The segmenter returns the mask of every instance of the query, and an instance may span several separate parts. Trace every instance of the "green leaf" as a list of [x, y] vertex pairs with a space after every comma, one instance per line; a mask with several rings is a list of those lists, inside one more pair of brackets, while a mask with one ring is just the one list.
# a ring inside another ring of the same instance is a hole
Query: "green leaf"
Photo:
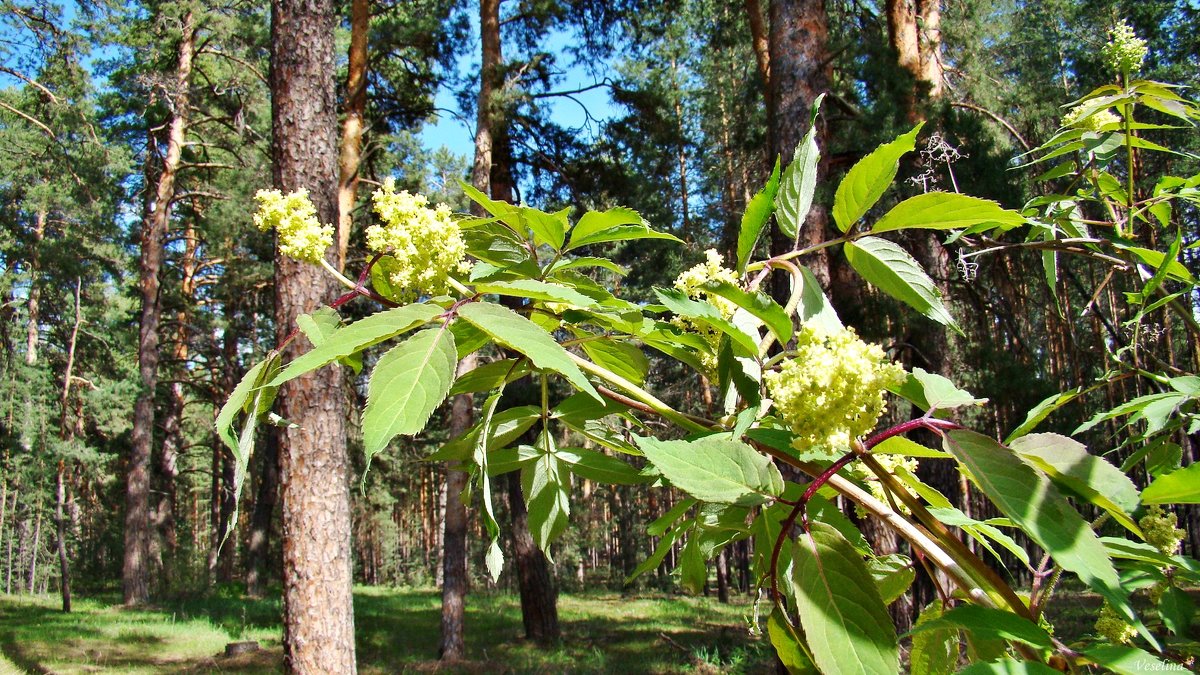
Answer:
[[936, 450], [917, 443], [903, 436], [894, 436], [879, 443], [872, 448], [872, 454], [890, 454], [918, 458], [929, 458], [950, 459], [949, 455], [943, 451]]
[[876, 675], [899, 672], [899, 655], [893, 624], [874, 582], [860, 555], [834, 528], [819, 522], [812, 522], [811, 531], [797, 538], [793, 556], [792, 579], [796, 593], [796, 609], [816, 666], [827, 675], [857, 674]]
[[568, 488], [569, 481], [564, 464], [553, 451], [553, 445], [548, 451], [542, 444], [547, 437], [543, 434], [536, 448], [536, 459], [525, 464], [521, 471], [522, 490], [528, 506], [529, 528], [538, 547], [549, 557], [549, 546], [567, 528], [570, 509]]
[[625, 579], [624, 583], [629, 584], [638, 577], [647, 572], [658, 568], [662, 563], [666, 556], [673, 548], [676, 541], [682, 534], [682, 529], [674, 529], [662, 536], [658, 544], [650, 556], [635, 568], [631, 574]]
[[1115, 569], [1104, 547], [1088, 523], [1069, 504], [1047, 478], [1017, 458], [1014, 452], [985, 436], [965, 430], [954, 430], [944, 434], [944, 446], [970, 473], [977, 485], [1002, 512], [1054, 558], [1059, 565], [1073, 573], [1104, 597], [1130, 621], [1137, 621], [1123, 592]]
[[341, 322], [341, 318], [333, 308], [323, 305], [311, 314], [300, 315], [296, 319], [296, 324], [314, 347], [318, 346], [337, 330]]
[[509, 358], [495, 361], [475, 367], [459, 376], [449, 392], [450, 396], [465, 393], [473, 393], [485, 391], [490, 391], [530, 373], [529, 359], [517, 359]]
[[776, 336], [780, 344], [787, 344], [792, 336], [792, 320], [784, 309], [770, 297], [761, 291], [747, 292], [727, 282], [708, 282], [701, 287], [705, 292], [728, 300], [763, 322]]
[[278, 370], [278, 356], [274, 355], [257, 364], [247, 371], [231, 393], [219, 412], [215, 422], [215, 429], [226, 446], [233, 454], [236, 460], [241, 460], [244, 455], [238, 437], [234, 435], [232, 428], [239, 412], [247, 412], [249, 417], [257, 420], [258, 416], [259, 399], [262, 395], [262, 380]]
[[956, 670], [959, 654], [959, 641], [957, 629], [949, 628], [922, 630], [928, 623], [939, 618], [943, 614], [942, 600], [934, 600], [921, 611], [911, 635], [910, 675], [948, 675]]
[[653, 477], [642, 474], [640, 470], [620, 459], [592, 450], [581, 448], [560, 449], [557, 454], [559, 458], [568, 464], [571, 472], [580, 477], [600, 483], [612, 485], [635, 485], [653, 482]]
[[779, 606], [775, 605], [767, 624], [768, 636], [779, 660], [787, 670], [790, 675], [802, 675], [811, 673], [815, 675], [818, 671], [806, 651], [802, 638], [788, 620]]
[[975, 663], [959, 671], [957, 675], [1061, 675], [1059, 671], [1039, 662], [1029, 661], [1019, 661], [1009, 658], [1004, 658], [997, 661]]
[[694, 534], [688, 538], [681, 552], [679, 561], [680, 583], [684, 590], [695, 595], [702, 593], [707, 582], [707, 568], [699, 544], [699, 537]]
[[803, 280], [800, 303], [797, 314], [801, 326], [810, 326], [828, 333], [833, 333], [843, 328], [843, 324], [822, 289], [819, 283], [811, 271], [806, 267], [800, 267]]
[[552, 264], [547, 271], [547, 274], [552, 276], [561, 271], [572, 269], [591, 267], [599, 267], [607, 270], [619, 276], [623, 276], [629, 273], [628, 269], [606, 258], [592, 257], [578, 257], [576, 258], [561, 258]]
[[770, 459], [744, 443], [720, 437], [707, 437], [694, 441], [660, 441], [656, 439], [637, 437], [637, 443], [645, 455], [673, 485], [702, 501], [750, 506], [764, 503], [783, 492], [783, 481], [781, 475]]
[[490, 224], [463, 231], [463, 238], [469, 253], [476, 258], [499, 268], [519, 270], [530, 276], [536, 276], [538, 269], [535, 258], [527, 243], [511, 229], [500, 224]]
[[1082, 387], [1077, 387], [1062, 393], [1055, 394], [1045, 399], [1028, 412], [1024, 421], [1010, 433], [1005, 442], [1010, 443], [1016, 439], [1030, 432], [1053, 412], [1077, 398], [1082, 392]]
[[1160, 475], [1148, 486], [1141, 492], [1141, 499], [1144, 504], [1193, 504], [1200, 503], [1200, 462], [1196, 462], [1184, 468]]
[[528, 298], [536, 300], [568, 304], [580, 308], [588, 308], [597, 305], [594, 300], [567, 286], [531, 279], [519, 279], [510, 281], [497, 281], [475, 284], [475, 290], [479, 293]]
[[883, 144], [852, 167], [837, 188], [834, 199], [833, 215], [839, 231], [846, 232], [876, 203], [890, 185], [898, 170], [900, 157], [915, 149], [916, 137], [924, 125], [921, 121], [910, 131], [889, 143]]
[[923, 315], [955, 330], [961, 332], [951, 316], [942, 303], [940, 293], [933, 282], [922, 269], [916, 260], [895, 243], [876, 237], [864, 237], [845, 245], [845, 254], [852, 267], [867, 281], [889, 295], [909, 305]]
[[537, 368], [556, 372], [564, 376], [578, 389], [599, 400], [600, 396], [562, 346], [537, 325], [510, 309], [494, 304], [477, 302], [464, 305], [458, 309], [459, 316], [493, 337], [498, 342], [527, 356]]
[[912, 560], [906, 556], [898, 554], [889, 554], [869, 559], [867, 563], [868, 569], [875, 582], [881, 598], [885, 605], [890, 604], [906, 592], [915, 578], [915, 571]]
[[1164, 625], [1174, 634], [1179, 637], [1186, 637], [1190, 629], [1195, 612], [1195, 603], [1186, 591], [1176, 586], [1170, 586], [1164, 592], [1159, 602], [1158, 610]]
[[1083, 655], [1092, 662], [1118, 675], [1143, 675], [1150, 673], [1185, 672], [1184, 667], [1178, 665], [1165, 662], [1146, 651], [1137, 647], [1118, 645], [1103, 645], [1089, 648], [1083, 651]]
[[764, 187], [750, 200], [743, 215], [739, 232], [737, 246], [737, 270], [739, 274], [745, 271], [746, 265], [760, 237], [761, 231], [768, 221], [774, 209], [774, 202], [779, 189], [781, 164], [778, 157], [772, 174]]
[[1024, 225], [1025, 219], [1018, 212], [1002, 208], [995, 202], [955, 193], [939, 192], [930, 192], [906, 199], [895, 206], [872, 227], [871, 231], [875, 233], [906, 229], [936, 229], [940, 230], [963, 229], [986, 223], [994, 223], [1005, 230]]
[[582, 216], [571, 232], [570, 241], [565, 251], [593, 244], [638, 239], [667, 239], [682, 243], [678, 238], [673, 235], [652, 230], [644, 218], [634, 210], [622, 207], [617, 207], [600, 212], [590, 211]]
[[795, 241], [809, 213], [815, 191], [820, 151], [816, 141], [817, 128], [814, 123], [796, 148], [793, 159], [784, 172], [775, 199], [775, 209], [780, 229], [789, 240]]
[[445, 400], [455, 375], [457, 357], [452, 334], [442, 326], [421, 331], [384, 354], [379, 360], [370, 379], [366, 406], [362, 416], [362, 427], [364, 451], [369, 467], [371, 458], [386, 447], [390, 440], [398, 435], [411, 435], [422, 431], [434, 409]]
[[721, 316], [720, 312], [711, 304], [690, 299], [682, 292], [675, 289], [656, 289], [655, 292], [661, 302], [671, 311], [678, 315], [702, 322], [729, 336], [735, 347], [738, 356], [749, 357], [757, 357], [758, 347], [756, 340], [727, 319]]
[[593, 362], [615, 373], [636, 384], [642, 385], [650, 367], [649, 361], [640, 349], [627, 343], [614, 339], [605, 339], [601, 340], [586, 340], [578, 344]]
[[986, 403], [988, 399], [975, 397], [967, 391], [960, 389], [950, 380], [938, 374], [928, 372], [916, 366], [908, 376], [904, 382], [890, 390], [926, 411], [941, 410], [949, 410], [961, 407]]
[[1125, 527], [1136, 533], [1141, 532], [1130, 516], [1137, 507], [1140, 500], [1137, 488], [1125, 473], [1105, 460], [1089, 453], [1084, 445], [1068, 437], [1051, 433], [1039, 433], [1024, 436], [1015, 440], [1011, 445], [1012, 449], [1048, 475], [1055, 483], [1108, 512]]
[[661, 536], [693, 506], [697, 505], [697, 500], [689, 497], [681, 500], [665, 513], [647, 525], [647, 533], [652, 536]]
[[[932, 516], [944, 524], [961, 529], [985, 548], [1002, 564], [1007, 564], [1007, 560], [992, 546], [992, 542], [1000, 544], [1014, 557], [1026, 565], [1030, 563], [1028, 551], [993, 524], [973, 519], [958, 509], [948, 505], [946, 500], [946, 506], [930, 507], [928, 510]], [[908, 474], [903, 481], [910, 486], [915, 476]]]
[[914, 628], [912, 634], [926, 631], [946, 629], [960, 629], [969, 631], [979, 638], [1010, 641], [1022, 643], [1038, 649], [1049, 650], [1053, 648], [1051, 638], [1045, 629], [1035, 623], [1007, 611], [970, 604], [962, 604], [946, 612], [939, 617]]
[[276, 386], [368, 347], [379, 343], [431, 321], [443, 311], [440, 307], [421, 303], [391, 309], [375, 314], [335, 331], [320, 345], [290, 362], [285, 369], [269, 383]]
[[474, 440], [472, 457], [479, 470], [479, 479], [481, 483], [481, 495], [484, 508], [484, 524], [492, 540], [484, 561], [494, 583], [502, 572], [503, 556], [499, 544], [499, 526], [495, 517], [492, 499], [491, 483], [488, 467], [488, 455], [495, 441], [493, 423], [496, 416], [495, 412], [503, 393], [502, 388], [490, 395], [483, 407], [479, 429]]

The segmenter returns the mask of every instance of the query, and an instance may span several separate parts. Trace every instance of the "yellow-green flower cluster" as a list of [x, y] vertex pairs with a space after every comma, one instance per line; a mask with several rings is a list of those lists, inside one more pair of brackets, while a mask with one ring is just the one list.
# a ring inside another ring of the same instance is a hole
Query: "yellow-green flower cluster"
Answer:
[[422, 295], [437, 295], [447, 292], [449, 276], [456, 273], [464, 273], [470, 269], [465, 259], [466, 249], [459, 226], [452, 218], [450, 208], [442, 203], [431, 209], [425, 196], [404, 191], [396, 192], [394, 179], [388, 178], [373, 195], [374, 210], [383, 223], [368, 227], [366, 231], [366, 245], [372, 251], [389, 253], [399, 263], [389, 268], [390, 280], [394, 287], [406, 289], [406, 296], [401, 300], [411, 301]]
[[282, 254], [295, 260], [319, 264], [333, 241], [333, 227], [329, 225], [323, 226], [318, 219], [315, 207], [309, 199], [307, 189], [301, 189], [285, 194], [278, 190], [259, 190], [255, 197], [260, 206], [253, 219], [257, 228], [264, 231], [275, 229], [278, 237], [279, 249]]
[[[721, 281], [737, 285], [738, 279], [736, 272], [723, 266], [723, 256], [714, 249], [707, 249], [706, 254], [706, 261], [690, 268], [679, 275], [674, 284], [675, 288], [694, 300], [707, 302], [715, 307], [723, 318], [730, 319], [738, 307], [731, 301], [703, 290], [703, 285], [711, 281]], [[721, 332], [708, 326], [699, 324], [685, 318], [675, 318], [674, 323], [682, 329], [697, 333], [703, 337], [710, 346], [709, 352], [701, 355], [701, 364], [710, 374], [716, 372], [717, 360], [716, 352], [720, 342]]]
[[797, 335], [796, 356], [785, 362], [778, 371], [767, 373], [764, 377], [777, 411], [797, 436], [794, 445], [801, 450], [820, 448], [835, 452], [847, 450], [851, 439], [861, 436], [871, 430], [884, 409], [884, 393], [886, 388], [902, 381], [905, 375], [901, 366], [888, 361], [881, 347], [862, 341], [851, 328], [829, 332], [807, 325]]
[[1106, 601], [1100, 612], [1094, 627], [1097, 633], [1114, 644], [1128, 644], [1136, 634], [1136, 629], [1125, 621]]
[[1097, 132], [1107, 125], [1121, 122], [1121, 118], [1109, 109], [1098, 111], [1084, 117], [1086, 104], [1082, 104], [1073, 108], [1062, 117], [1062, 127], [1076, 127], [1088, 131]]
[[1109, 31], [1109, 40], [1102, 49], [1102, 55], [1107, 66], [1117, 73], [1122, 75], [1136, 72], [1142, 68], [1143, 62], [1148, 50], [1146, 41], [1137, 37], [1132, 28], [1123, 20]]
[[1147, 515], [1139, 520], [1139, 525], [1145, 535], [1147, 543], [1156, 547], [1165, 555], [1172, 556], [1178, 554], [1185, 533], [1177, 527], [1177, 518], [1175, 514], [1167, 511], [1160, 505], [1153, 505], [1148, 510]]

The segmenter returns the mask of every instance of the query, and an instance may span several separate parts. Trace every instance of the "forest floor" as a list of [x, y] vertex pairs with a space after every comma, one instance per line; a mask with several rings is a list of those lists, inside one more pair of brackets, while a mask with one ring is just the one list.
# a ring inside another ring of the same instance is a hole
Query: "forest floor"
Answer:
[[[771, 672], [768, 643], [747, 631], [753, 609], [747, 597], [725, 606], [712, 599], [674, 596], [630, 597], [615, 593], [563, 594], [558, 603], [565, 639], [561, 645], [544, 651], [522, 639], [519, 600], [515, 596], [477, 593], [468, 598], [467, 620], [468, 661], [453, 669], [439, 669], [436, 655], [440, 626], [440, 594], [436, 591], [360, 587], [355, 591], [355, 613], [359, 670], [364, 673], [425, 672], [472, 673], [748, 673]], [[0, 596], [0, 673], [240, 673], [279, 672], [282, 662], [279, 600], [246, 600], [228, 593], [168, 602], [156, 608], [125, 610], [116, 597], [76, 598], [74, 613], [63, 615], [54, 596]], [[223, 656], [226, 643], [256, 640], [263, 649], [233, 657]]]

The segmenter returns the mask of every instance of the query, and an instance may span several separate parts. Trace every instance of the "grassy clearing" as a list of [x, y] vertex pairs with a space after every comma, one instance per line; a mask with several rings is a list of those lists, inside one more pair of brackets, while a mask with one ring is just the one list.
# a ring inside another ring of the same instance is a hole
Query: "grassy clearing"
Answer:
[[[661, 597], [633, 598], [607, 593], [560, 596], [559, 608], [565, 639], [557, 648], [541, 649], [521, 639], [520, 601], [513, 596], [476, 594], [468, 599], [467, 620], [469, 660], [456, 669], [438, 672], [486, 673], [615, 673], [762, 672], [770, 667], [769, 644], [749, 635], [747, 618], [753, 609], [747, 602], [725, 605], [703, 598]], [[0, 603], [0, 672], [96, 673], [275, 672], [281, 667], [279, 600], [246, 600], [226, 593], [202, 598], [184, 599], [156, 609], [123, 610], [114, 598], [76, 601], [77, 611], [67, 616], [58, 611], [56, 598], [2, 597]], [[360, 672], [383, 673], [439, 670], [436, 655], [440, 626], [440, 594], [432, 590], [361, 588], [355, 592], [356, 628]], [[255, 639], [266, 649], [230, 659], [222, 655], [226, 642]]]

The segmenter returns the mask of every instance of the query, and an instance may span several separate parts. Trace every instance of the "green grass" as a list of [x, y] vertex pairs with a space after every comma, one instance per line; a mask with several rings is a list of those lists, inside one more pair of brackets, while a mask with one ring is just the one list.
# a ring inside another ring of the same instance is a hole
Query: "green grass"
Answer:
[[[560, 596], [559, 609], [564, 635], [561, 645], [542, 649], [522, 639], [519, 601], [515, 596], [479, 594], [468, 597], [467, 618], [468, 660], [455, 669], [438, 672], [486, 673], [618, 673], [761, 672], [770, 667], [769, 644], [748, 634], [749, 602], [722, 605], [706, 598], [662, 597], [631, 598], [612, 593]], [[281, 668], [279, 600], [246, 600], [224, 591], [208, 596], [183, 599], [155, 609], [125, 610], [116, 605], [117, 598], [77, 600], [73, 614], [59, 613], [55, 597], [0, 597], [0, 672], [102, 673], [273, 672]], [[440, 626], [440, 594], [433, 590], [358, 588], [355, 593], [356, 635], [360, 672], [385, 673], [439, 670], [436, 655]], [[222, 655], [226, 642], [255, 639], [266, 649], [229, 660]]]

